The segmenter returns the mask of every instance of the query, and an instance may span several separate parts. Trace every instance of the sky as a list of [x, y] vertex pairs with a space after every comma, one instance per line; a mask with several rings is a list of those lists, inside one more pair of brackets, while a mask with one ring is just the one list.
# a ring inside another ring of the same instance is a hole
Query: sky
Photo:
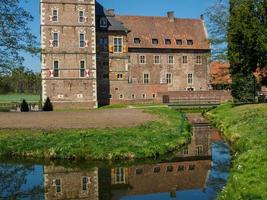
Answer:
[[[208, 7], [213, 4], [217, 0], [99, 0], [97, 1], [106, 8], [111, 8], [115, 9], [116, 14], [121, 15], [130, 15], [153, 16], [166, 16], [167, 11], [174, 11], [177, 18], [199, 18], [201, 14], [203, 14]], [[32, 32], [38, 39], [40, 42], [40, 21], [39, 0], [28, 0], [27, 2], [23, 2], [22, 5], [25, 9], [31, 13], [34, 18], [34, 21], [30, 25]], [[41, 66], [40, 59], [38, 56], [34, 57], [30, 55], [25, 55], [25, 60], [24, 65], [30, 69], [36, 72], [40, 72]]]

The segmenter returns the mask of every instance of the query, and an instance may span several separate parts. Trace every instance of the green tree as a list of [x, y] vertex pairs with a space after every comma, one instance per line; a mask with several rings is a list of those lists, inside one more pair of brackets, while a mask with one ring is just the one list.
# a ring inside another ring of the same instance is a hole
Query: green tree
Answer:
[[0, 3], [0, 74], [9, 73], [11, 69], [21, 66], [24, 59], [21, 55], [22, 52], [27, 52], [33, 54], [39, 53], [39, 49], [37, 47], [36, 37], [32, 33], [31, 35], [29, 24], [33, 19], [29, 12], [23, 9], [20, 4], [20, 0], [1, 0]]
[[[249, 87], [256, 88], [254, 78], [251, 78], [258, 67], [259, 68], [266, 68], [267, 64], [267, 0], [230, 0], [230, 15], [228, 27], [228, 57], [230, 62], [231, 68], [230, 70], [232, 75], [233, 81], [232, 95], [236, 100], [243, 101], [251, 101], [251, 99], [249, 98], [244, 99], [245, 97], [254, 96], [256, 91], [253, 89], [248, 89]], [[244, 89], [242, 88], [247, 88], [247, 94], [244, 94]], [[242, 82], [242, 84], [238, 83]], [[241, 81], [246, 80], [248, 81]], [[242, 98], [241, 93], [243, 96]]]
[[227, 0], [216, 0], [206, 11], [204, 16], [208, 18], [206, 22], [209, 35], [209, 39], [212, 45], [212, 59], [215, 60], [220, 60], [224, 61], [227, 60], [227, 32], [228, 28], [229, 12], [229, 4]]

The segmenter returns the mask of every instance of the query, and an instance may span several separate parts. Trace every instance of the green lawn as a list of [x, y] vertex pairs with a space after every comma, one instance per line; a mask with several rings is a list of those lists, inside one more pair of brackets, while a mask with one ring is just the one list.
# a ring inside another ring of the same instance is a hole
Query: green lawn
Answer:
[[51, 132], [47, 132], [40, 130], [0, 130], [0, 156], [17, 157], [46, 158], [64, 159], [97, 160], [133, 159], [152, 158], [156, 157], [177, 149], [190, 141], [191, 136], [190, 131], [190, 127], [183, 114], [168, 108], [144, 108], [143, 110], [152, 114], [158, 115], [160, 120], [129, 128], [90, 129], [82, 130], [67, 129], [65, 130], [58, 130]]
[[235, 106], [228, 104], [219, 107], [207, 113], [206, 115], [222, 132], [226, 138], [231, 143], [234, 153], [234, 158], [233, 165], [228, 183], [224, 190], [221, 193], [218, 199], [221, 200], [267, 200], [267, 104]]
[[8, 94], [6, 95], [0, 95], [0, 103], [22, 103], [20, 102], [24, 99], [28, 102], [39, 102], [40, 98], [40, 95], [23, 94]]

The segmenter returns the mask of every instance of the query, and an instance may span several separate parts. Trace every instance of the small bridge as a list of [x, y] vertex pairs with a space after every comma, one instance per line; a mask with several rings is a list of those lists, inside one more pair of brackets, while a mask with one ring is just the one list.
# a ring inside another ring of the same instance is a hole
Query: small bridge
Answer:
[[169, 106], [169, 107], [176, 108], [205, 108], [216, 107], [222, 103], [222, 100], [219, 98], [172, 98], [167, 101], [166, 100], [166, 96], [163, 102]]
[[161, 93], [159, 95], [163, 103], [173, 108], [182, 109], [201, 108], [205, 108], [216, 107], [222, 103], [223, 102], [227, 101], [232, 100], [232, 95], [231, 97], [230, 91], [220, 90], [222, 91], [214, 90], [210, 90], [206, 91], [176, 91]]

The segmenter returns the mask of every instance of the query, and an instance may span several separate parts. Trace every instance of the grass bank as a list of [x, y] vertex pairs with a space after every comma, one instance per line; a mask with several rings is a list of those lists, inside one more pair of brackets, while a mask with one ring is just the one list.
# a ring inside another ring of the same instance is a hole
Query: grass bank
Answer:
[[228, 182], [224, 190], [220, 193], [219, 200], [267, 200], [267, 123], [267, 104], [235, 106], [227, 104], [219, 107], [207, 113], [206, 115], [222, 132], [228, 141], [230, 142], [234, 152], [234, 162]]
[[7, 94], [5, 95], [0, 95], [0, 103], [21, 103], [24, 98], [27, 102], [39, 102], [40, 98], [40, 95], [24, 94]]
[[140, 159], [157, 157], [178, 148], [189, 141], [191, 137], [189, 125], [182, 114], [174, 110], [167, 108], [143, 108], [144, 112], [148, 112], [159, 116], [160, 120], [146, 123], [135, 127], [127, 128], [92, 129], [85, 130], [77, 129], [56, 130], [52, 132], [48, 132], [40, 130], [0, 130], [0, 156], [19, 157], [58, 159], [95, 160]]

